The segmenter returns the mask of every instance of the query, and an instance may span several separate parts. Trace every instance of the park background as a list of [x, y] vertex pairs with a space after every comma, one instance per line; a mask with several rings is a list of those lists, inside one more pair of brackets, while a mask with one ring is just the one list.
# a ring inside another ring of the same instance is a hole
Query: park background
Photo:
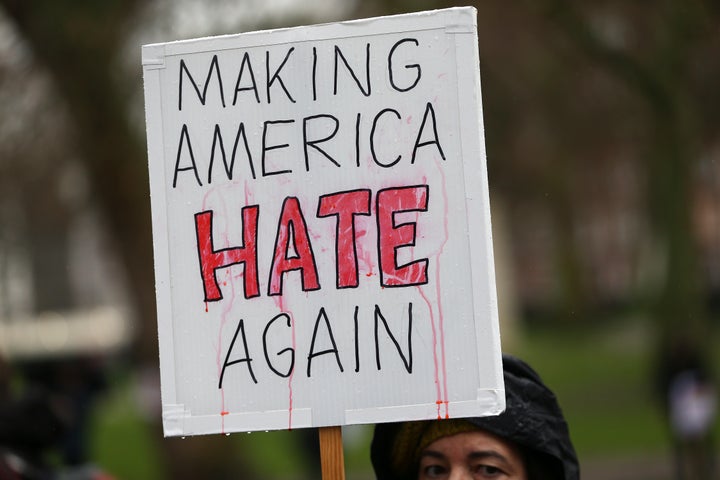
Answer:
[[[677, 343], [691, 349], [713, 369], [720, 367], [718, 316], [720, 301], [720, 6], [712, 0], [543, 0], [454, 2], [421, 0], [215, 0], [0, 0], [0, 337], [2, 396], [17, 395], [33, 381], [45, 382], [61, 394], [83, 397], [88, 429], [80, 462], [95, 464], [119, 479], [204, 478], [317, 479], [317, 450], [310, 432], [300, 431], [163, 439], [160, 429], [157, 347], [140, 45], [148, 43], [466, 5], [477, 7], [480, 59], [503, 348], [528, 360], [556, 392], [568, 419], [585, 478], [671, 479], [673, 456], [660, 385], [662, 361]], [[370, 428], [350, 427], [344, 433], [348, 478], [372, 479], [368, 455]]]

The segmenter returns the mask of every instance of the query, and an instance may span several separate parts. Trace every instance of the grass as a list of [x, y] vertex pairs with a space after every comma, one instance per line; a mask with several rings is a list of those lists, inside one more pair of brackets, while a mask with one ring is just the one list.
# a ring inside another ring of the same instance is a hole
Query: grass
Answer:
[[668, 438], [660, 407], [660, 400], [654, 390], [652, 361], [654, 340], [647, 325], [639, 321], [602, 328], [589, 328], [567, 332], [541, 330], [528, 333], [520, 354], [539, 371], [548, 385], [555, 391], [569, 423], [574, 444], [580, 456], [609, 456], [666, 451]]
[[164, 478], [159, 458], [158, 446], [153, 431], [144, 420], [139, 411], [133, 397], [132, 385], [128, 377], [120, 376], [113, 384], [117, 386], [112, 389], [109, 395], [103, 398], [94, 412], [93, 420], [91, 455], [95, 463], [118, 480], [127, 479], [147, 480]]

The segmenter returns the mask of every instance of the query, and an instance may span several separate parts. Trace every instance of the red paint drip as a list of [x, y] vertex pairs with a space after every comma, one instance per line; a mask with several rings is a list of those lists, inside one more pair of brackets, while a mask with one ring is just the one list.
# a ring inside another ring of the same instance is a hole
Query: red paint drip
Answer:
[[225, 435], [225, 421], [224, 417], [229, 413], [225, 409], [225, 400], [224, 387], [221, 391], [221, 410], [220, 414], [221, 418], [221, 433]]
[[[288, 404], [288, 430], [292, 430], [292, 422], [293, 400], [293, 392], [292, 381], [294, 374], [294, 367], [289, 375], [288, 382], [289, 397]], [[294, 321], [291, 314], [291, 327], [292, 345], [293, 351], [296, 351], [296, 337], [295, 326]]]
[[208, 306], [208, 303], [206, 300], [205, 305], [205, 311], [207, 314], [209, 310]]
[[448, 396], [447, 373], [445, 345], [444, 328], [444, 318], [439, 283], [440, 282], [438, 270], [439, 270], [439, 264], [436, 268], [437, 301], [438, 305], [439, 317], [440, 344], [441, 354], [441, 362], [443, 374], [443, 385], [445, 412], [445, 418], [449, 418], [449, 405]]
[[448, 216], [448, 201], [446, 184], [444, 172], [442, 168], [438, 168], [442, 177], [442, 194], [444, 201], [444, 220], [443, 224], [444, 238], [436, 257], [436, 266], [435, 270], [436, 278], [436, 293], [439, 319], [440, 341], [443, 376], [443, 385], [445, 409], [445, 418], [450, 418], [449, 410], [446, 357], [444, 331], [444, 318], [442, 300], [440, 289], [440, 256], [444, 250], [449, 237]]
[[[435, 277], [436, 288], [435, 297], [436, 295], [438, 310], [438, 319], [436, 320], [435, 315], [433, 311], [432, 304], [419, 284], [418, 290], [428, 307], [430, 314], [432, 337], [434, 371], [437, 399], [437, 415], [438, 419], [442, 419], [442, 405], [445, 405], [445, 413], [444, 418], [449, 419], [449, 408], [446, 359], [444, 329], [444, 319], [441, 292], [440, 289], [440, 257], [443, 252], [449, 237], [448, 224], [447, 220], [448, 212], [448, 202], [445, 178], [442, 168], [439, 168], [442, 179], [441, 183], [442, 187], [442, 194], [444, 201], [444, 223], [443, 227], [444, 237], [434, 257], [436, 260]], [[440, 380], [440, 370], [442, 370], [442, 387]], [[440, 357], [438, 359], [438, 344], [439, 342]], [[427, 182], [427, 178], [423, 178], [423, 182]]]
[[418, 286], [418, 291], [425, 302], [430, 313], [430, 321], [432, 333], [432, 344], [434, 372], [434, 376], [436, 388], [437, 399], [436, 403], [438, 411], [438, 419], [441, 418], [442, 393], [440, 385], [439, 370], [439, 362], [437, 352], [437, 341], [438, 343], [437, 328], [435, 318], [431, 303], [420, 286]]
[[[288, 377], [288, 430], [293, 430], [293, 388], [292, 383], [295, 369], [293, 368]], [[294, 320], [290, 312], [285, 312], [289, 315], [291, 327], [291, 341], [293, 350], [296, 350], [296, 333]], [[282, 296], [274, 300], [281, 312], [285, 311], [285, 307]]]

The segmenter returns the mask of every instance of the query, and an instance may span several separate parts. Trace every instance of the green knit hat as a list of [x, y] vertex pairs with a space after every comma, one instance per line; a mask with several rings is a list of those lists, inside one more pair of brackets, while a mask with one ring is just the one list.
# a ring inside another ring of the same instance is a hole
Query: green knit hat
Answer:
[[403, 422], [400, 426], [392, 448], [392, 454], [393, 470], [401, 477], [405, 477], [413, 473], [412, 471], [418, 464], [422, 451], [428, 446], [438, 439], [461, 433], [471, 432], [481, 430], [477, 426], [463, 419], [450, 419], [448, 420]]

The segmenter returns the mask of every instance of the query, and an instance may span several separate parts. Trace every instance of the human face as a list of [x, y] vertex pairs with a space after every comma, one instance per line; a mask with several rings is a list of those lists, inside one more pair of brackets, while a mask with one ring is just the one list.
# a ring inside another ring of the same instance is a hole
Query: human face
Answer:
[[522, 456], [515, 446], [496, 436], [482, 431], [473, 431], [440, 438], [421, 451], [418, 480], [528, 480]]

